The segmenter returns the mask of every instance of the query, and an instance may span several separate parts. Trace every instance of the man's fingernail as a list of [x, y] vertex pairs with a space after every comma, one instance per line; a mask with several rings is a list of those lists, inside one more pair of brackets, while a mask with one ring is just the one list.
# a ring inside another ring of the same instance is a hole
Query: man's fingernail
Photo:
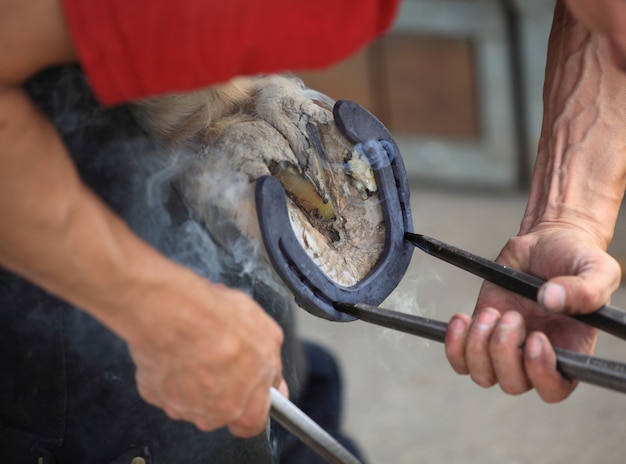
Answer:
[[288, 386], [285, 380], [283, 379], [280, 384], [278, 388], [279, 392], [284, 396], [287, 398], [289, 398], [289, 391]]
[[461, 319], [457, 317], [452, 319], [449, 325], [450, 331], [454, 334], [461, 334], [465, 331], [466, 327], [466, 323]]
[[536, 336], [530, 336], [526, 341], [525, 348], [525, 352], [528, 358], [533, 359], [537, 359], [541, 354], [543, 347], [543, 343], [540, 337]]
[[490, 330], [495, 324], [497, 320], [497, 315], [492, 311], [482, 311], [477, 317], [475, 323], [476, 327], [482, 330]]
[[566, 292], [563, 286], [556, 284], [546, 284], [541, 289], [538, 298], [539, 303], [547, 310], [557, 312], [562, 311], [565, 305]]
[[500, 321], [499, 327], [506, 330], [511, 329], [515, 329], [519, 328], [523, 321], [521, 315], [514, 311], [509, 311], [503, 315]]

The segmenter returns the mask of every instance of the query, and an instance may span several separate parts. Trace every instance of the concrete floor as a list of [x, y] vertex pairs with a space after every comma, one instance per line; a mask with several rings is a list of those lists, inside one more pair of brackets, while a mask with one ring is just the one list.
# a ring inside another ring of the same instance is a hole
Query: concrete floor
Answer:
[[[519, 396], [507, 396], [496, 387], [483, 389], [473, 384], [469, 378], [455, 375], [445, 359], [442, 345], [359, 322], [343, 324], [329, 322], [298, 311], [303, 337], [320, 342], [336, 354], [342, 367], [345, 384], [345, 429], [359, 442], [370, 464], [407, 464], [422, 463], [471, 464], [475, 463], [514, 464], [555, 464], [626, 463], [626, 396], [596, 387], [582, 385], [564, 402], [554, 405], [544, 404], [534, 392]], [[414, 190], [411, 196], [415, 230], [486, 257], [494, 258], [508, 238], [516, 233], [526, 202], [525, 194], [491, 194]], [[431, 318], [447, 321], [453, 313], [460, 311], [471, 313], [481, 280], [416, 250], [411, 266], [398, 290], [382, 306], [413, 311]], [[626, 361], [626, 343], [607, 336], [601, 336], [597, 356]], [[626, 286], [615, 293], [612, 304], [626, 309]], [[614, 245], [621, 247], [619, 230]], [[620, 223], [618, 229], [626, 231], [626, 226]]]

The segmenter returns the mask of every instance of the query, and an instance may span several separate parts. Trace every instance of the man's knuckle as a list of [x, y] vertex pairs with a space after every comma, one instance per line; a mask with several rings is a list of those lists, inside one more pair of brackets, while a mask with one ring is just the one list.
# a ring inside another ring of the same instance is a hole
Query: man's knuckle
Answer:
[[531, 389], [527, 383], [511, 382], [501, 382], [500, 387], [503, 392], [512, 395], [519, 395]]
[[475, 383], [480, 386], [484, 388], [489, 388], [496, 384], [496, 380], [493, 376], [489, 375], [481, 374], [471, 374], [471, 377], [474, 382]]
[[217, 346], [215, 350], [215, 355], [218, 365], [223, 366], [228, 366], [233, 364], [241, 355], [243, 351], [243, 343], [238, 337], [225, 337]]

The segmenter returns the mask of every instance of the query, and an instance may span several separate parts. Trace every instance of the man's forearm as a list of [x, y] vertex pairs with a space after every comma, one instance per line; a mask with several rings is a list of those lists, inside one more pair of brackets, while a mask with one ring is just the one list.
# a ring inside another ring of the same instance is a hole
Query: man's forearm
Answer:
[[[55, 294], [85, 309], [116, 330], [129, 325], [121, 322], [132, 315], [127, 311], [137, 299], [137, 289], [151, 278], [158, 279], [158, 271], [165, 275], [179, 268], [143, 242], [83, 184], [60, 138], [51, 124], [33, 105], [26, 94], [18, 87], [6, 87], [0, 94], [0, 235], [0, 265], [17, 273]], [[123, 309], [118, 302], [124, 302]]]
[[588, 229], [604, 248], [610, 242], [624, 192], [626, 167], [626, 133], [623, 128], [626, 117], [626, 76], [616, 68], [611, 59], [609, 46], [605, 39], [586, 30], [569, 15], [560, 2], [555, 11], [555, 18], [548, 48], [548, 59], [544, 92], [544, 120], [529, 202], [521, 229], [523, 234], [539, 223], [563, 222]]
[[56, 0], [0, 0], [0, 133], [0, 265], [26, 278], [52, 293], [85, 309], [128, 339], [133, 325], [125, 323], [132, 315], [128, 309], [140, 298], [138, 289], [147, 284], [146, 280], [157, 280], [169, 272], [177, 273], [181, 268], [163, 257], [142, 241], [83, 184], [57, 132], [48, 119], [37, 110], [20, 86], [24, 80], [48, 66], [75, 60], [76, 56], [65, 23], [60, 2]]

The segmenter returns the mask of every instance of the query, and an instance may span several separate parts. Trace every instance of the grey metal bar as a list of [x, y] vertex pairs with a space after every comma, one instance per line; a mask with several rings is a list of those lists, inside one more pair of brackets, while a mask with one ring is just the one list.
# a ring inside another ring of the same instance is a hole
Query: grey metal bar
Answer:
[[270, 391], [271, 399], [271, 403], [270, 416], [284, 427], [291, 433], [332, 464], [363, 464], [352, 454], [340, 443], [302, 411], [294, 404], [282, 395], [279, 391], [272, 387]]

